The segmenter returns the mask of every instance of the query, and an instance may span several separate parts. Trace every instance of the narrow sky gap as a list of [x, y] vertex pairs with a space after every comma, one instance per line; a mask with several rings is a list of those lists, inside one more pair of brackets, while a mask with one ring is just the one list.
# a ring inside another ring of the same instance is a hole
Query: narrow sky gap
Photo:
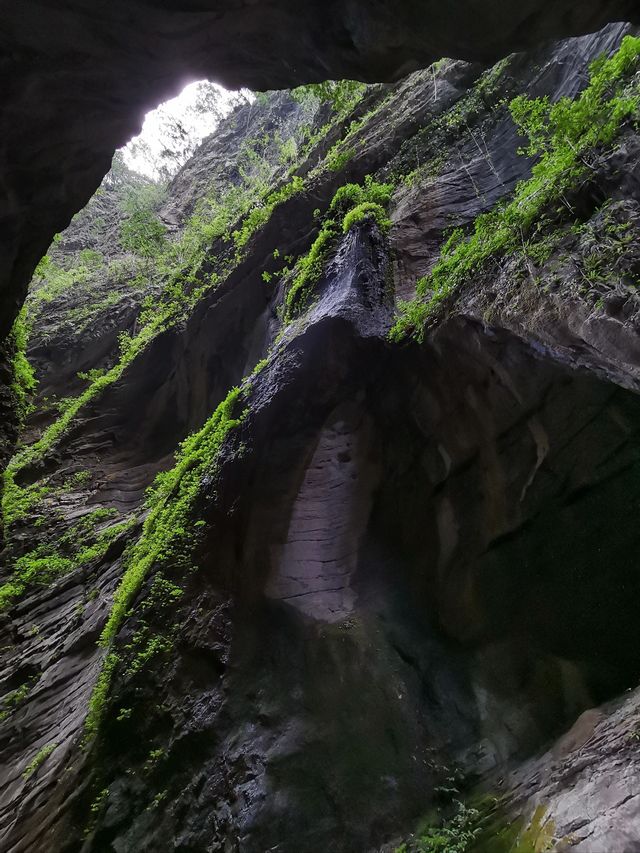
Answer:
[[188, 158], [203, 140], [215, 130], [221, 119], [228, 115], [238, 103], [253, 99], [253, 94], [248, 90], [232, 91], [206, 80], [190, 82], [179, 95], [161, 104], [155, 109], [146, 114], [141, 133], [133, 138], [121, 149], [127, 166], [151, 179], [169, 178]]

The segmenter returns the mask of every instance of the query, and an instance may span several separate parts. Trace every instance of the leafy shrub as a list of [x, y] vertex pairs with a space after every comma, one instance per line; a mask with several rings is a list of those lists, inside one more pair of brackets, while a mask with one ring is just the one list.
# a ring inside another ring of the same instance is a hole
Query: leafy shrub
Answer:
[[[394, 187], [390, 184], [376, 182], [371, 176], [367, 176], [362, 185], [351, 183], [344, 185], [337, 190], [329, 206], [329, 215], [325, 219], [318, 235], [306, 256], [300, 259], [296, 266], [296, 274], [287, 294], [285, 302], [285, 322], [290, 322], [305, 304], [313, 287], [320, 279], [328, 256], [340, 233], [340, 227], [335, 217], [341, 217], [343, 232], [357, 221], [372, 214], [383, 228], [388, 227], [388, 220], [383, 206], [389, 203]], [[352, 221], [346, 222], [352, 211], [357, 211]]]
[[344, 80], [340, 81], [327, 81], [300, 86], [292, 91], [292, 97], [301, 103], [311, 98], [316, 98], [320, 101], [330, 103], [335, 111], [339, 113], [346, 113], [352, 110], [363, 95], [366, 90], [365, 84], [351, 80]]
[[457, 811], [451, 820], [438, 826], [430, 826], [420, 832], [414, 841], [402, 844], [394, 853], [468, 853], [472, 848], [474, 843], [480, 832], [481, 813], [476, 809], [470, 808], [461, 802], [457, 802]]
[[120, 239], [122, 247], [148, 260], [159, 255], [164, 245], [166, 229], [152, 211], [141, 209], [134, 212], [122, 225], [120, 231]]
[[366, 219], [373, 219], [384, 232], [390, 228], [391, 222], [382, 206], [373, 202], [363, 202], [355, 207], [344, 217], [343, 224], [343, 232], [346, 233], [354, 225]]

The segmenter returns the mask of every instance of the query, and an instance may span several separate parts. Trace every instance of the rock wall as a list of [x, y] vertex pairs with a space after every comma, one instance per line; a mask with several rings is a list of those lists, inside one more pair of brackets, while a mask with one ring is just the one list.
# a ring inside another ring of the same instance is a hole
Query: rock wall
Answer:
[[4, 134], [1, 170], [3, 190], [0, 212], [0, 334], [5, 335], [24, 298], [27, 282], [52, 238], [89, 199], [108, 170], [114, 150], [138, 132], [145, 112], [180, 89], [186, 79], [211, 77], [230, 87], [246, 86], [263, 90], [334, 77], [375, 81], [394, 79], [445, 55], [488, 61], [547, 39], [595, 30], [606, 21], [638, 19], [634, 0], [589, 0], [578, 5], [567, 0], [550, 5], [534, 0], [513, 5], [485, 2], [480, 15], [472, 0], [459, 0], [444, 13], [440, 3], [332, 3], [306, 3], [304, 10], [290, 0], [273, 0], [248, 7], [242, 2], [148, 3], [114, 2], [96, 14], [93, 4], [71, 0], [51, 10], [37, 3], [3, 2], [2, 71], [5, 82], [2, 106]]
[[[412, 836], [421, 816], [447, 831], [458, 800], [482, 804], [482, 821], [460, 849], [506, 853], [532, 849], [627, 852], [640, 846], [637, 796], [638, 621], [637, 507], [640, 502], [637, 295], [640, 186], [635, 125], [624, 121], [612, 142], [589, 153], [589, 179], [574, 187], [557, 215], [553, 241], [544, 256], [510, 251], [474, 271], [432, 314], [425, 332], [395, 344], [388, 337], [397, 311], [438, 259], [448, 232], [499, 206], [532, 171], [506, 103], [519, 94], [574, 98], [585, 87], [592, 59], [615, 51], [631, 26], [620, 25], [511, 57], [491, 69], [450, 59], [387, 86], [371, 86], [348, 114], [306, 109], [281, 93], [232, 115], [177, 176], [159, 212], [179, 242], [201, 197], [236, 180], [245, 135], [277, 130], [299, 140], [297, 160], [284, 167], [276, 145], [263, 152], [270, 186], [223, 233], [214, 234], [180, 295], [180, 309], [153, 328], [140, 319], [140, 300], [126, 295], [73, 340], [60, 333], [71, 305], [63, 293], [33, 329], [30, 354], [48, 395], [63, 394], [75, 370], [123, 364], [78, 405], [63, 426], [40, 400], [22, 435], [24, 447], [10, 468], [13, 514], [3, 555], [3, 580], [24, 585], [2, 609], [0, 836], [6, 851], [289, 851], [299, 853], [393, 850]], [[387, 223], [367, 215], [345, 230], [340, 219], [305, 302], [292, 314], [290, 295], [341, 186], [391, 181]], [[96, 644], [135, 565], [144, 566], [108, 643]], [[154, 328], [138, 349], [119, 351], [112, 330]], [[171, 292], [159, 275], [150, 282], [161, 313]], [[186, 515], [162, 515], [186, 494]], [[243, 243], [242, 229], [253, 216], [259, 221]], [[173, 456], [188, 434], [175, 477]], [[157, 473], [156, 498], [144, 495]], [[588, 266], [595, 245], [600, 266]]]

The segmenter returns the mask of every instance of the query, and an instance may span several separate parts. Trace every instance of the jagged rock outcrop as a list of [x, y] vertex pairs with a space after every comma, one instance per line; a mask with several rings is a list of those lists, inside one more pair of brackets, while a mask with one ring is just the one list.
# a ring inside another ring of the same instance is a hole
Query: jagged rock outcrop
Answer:
[[[623, 119], [610, 141], [589, 151], [584, 174], [511, 250], [493, 253], [431, 312], [425, 332], [392, 343], [389, 331], [420, 278], [431, 275], [451, 227], [471, 230], [479, 215], [499, 207], [532, 172], [507, 102], [519, 94], [574, 99], [587, 84], [591, 60], [614, 53], [631, 27], [619, 26], [508, 58], [484, 74], [480, 65], [448, 60], [389, 86], [371, 86], [349, 113], [335, 115], [276, 94], [231, 116], [177, 176], [159, 212], [182, 251], [185, 235], [205, 235], [196, 263], [152, 276], [155, 316], [131, 302], [134, 338], [119, 351], [109, 328], [69, 342], [53, 332], [68, 310], [62, 295], [32, 332], [31, 356], [50, 393], [61, 395], [74, 368], [108, 367], [55, 421], [50, 412], [32, 414], [9, 474], [11, 521], [3, 557], [2, 680], [0, 836], [7, 851], [223, 851], [303, 853], [395, 850], [425, 815], [463, 849], [504, 853], [535, 849], [630, 853], [640, 846], [637, 794], [638, 623], [637, 508], [640, 501], [637, 319], [640, 223], [636, 115]], [[269, 189], [254, 196], [239, 167], [246, 134], [271, 136], [261, 155]], [[478, 823], [447, 824], [458, 799], [478, 807]], [[296, 161], [284, 164], [274, 130], [296, 139]], [[51, 357], [65, 363], [67, 374], [45, 370], [42, 334], [47, 334]], [[190, 218], [211, 189], [216, 197], [203, 220]], [[631, 65], [624, 83], [638, 91], [638, 66]], [[229, 174], [233, 201], [220, 200]], [[145, 490], [163, 472], [145, 506]]]
[[[444, 55], [487, 62], [548, 39], [594, 31], [608, 21], [639, 21], [636, 0], [589, 0], [579, 4], [566, 0], [550, 5], [537, 0], [507, 4], [485, 0], [479, 13], [475, 0], [459, 0], [443, 9], [441, 2], [395, 2], [305, 3], [304, 12], [290, 0], [271, 0], [257, 4], [240, 2], [153, 3], [118, 0], [96, 14], [93, 4], [75, 0], [50, 8], [45, 4], [7, 0], [2, 5], [3, 32], [0, 37], [0, 69], [4, 84], [0, 108], [4, 127], [0, 165], [0, 341], [7, 336], [24, 300], [29, 279], [55, 234], [63, 230], [77, 211], [86, 204], [109, 169], [113, 152], [139, 131], [144, 113], [172, 94], [188, 79], [211, 77], [231, 87], [246, 86], [264, 90], [316, 80], [351, 77], [368, 81], [391, 81]], [[11, 447], [17, 418], [9, 415], [0, 427], [0, 444]]]

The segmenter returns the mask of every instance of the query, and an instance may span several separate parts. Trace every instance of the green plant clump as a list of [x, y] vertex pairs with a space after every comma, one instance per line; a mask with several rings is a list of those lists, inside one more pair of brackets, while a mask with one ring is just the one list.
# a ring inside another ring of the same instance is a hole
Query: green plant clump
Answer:
[[12, 475], [6, 470], [4, 477], [4, 487], [2, 497], [2, 515], [4, 524], [7, 528], [14, 524], [17, 520], [24, 517], [52, 491], [47, 481], [31, 484], [23, 488], [16, 484]]
[[89, 707], [84, 727], [85, 734], [85, 738], [91, 738], [97, 734], [109, 693], [111, 683], [115, 669], [119, 661], [119, 657], [117, 653], [109, 651], [104, 660], [89, 702]]
[[357, 81], [349, 80], [333, 81], [329, 80], [319, 83], [308, 84], [298, 87], [292, 91], [292, 97], [299, 102], [303, 102], [311, 97], [331, 104], [334, 110], [339, 113], [345, 113], [351, 111], [362, 97], [366, 89], [366, 85]]
[[343, 232], [346, 233], [355, 225], [366, 219], [373, 219], [384, 232], [389, 230], [391, 223], [384, 208], [379, 204], [372, 202], [365, 202], [354, 207], [344, 218], [343, 223]]
[[234, 243], [238, 249], [244, 247], [254, 233], [268, 221], [276, 207], [292, 197], [302, 192], [304, 188], [304, 182], [302, 178], [295, 176], [290, 181], [278, 190], [268, 194], [262, 203], [254, 207], [243, 222], [241, 227], [233, 232]]
[[14, 396], [17, 417], [19, 422], [23, 421], [29, 410], [29, 402], [37, 384], [33, 370], [27, 358], [26, 353], [29, 335], [29, 327], [26, 316], [26, 309], [23, 308], [16, 319], [9, 337], [9, 350], [13, 352], [12, 369], [13, 376], [11, 384], [11, 390]]
[[[111, 526], [96, 535], [93, 527], [106, 517], [104, 513], [112, 511], [97, 509], [72, 527], [65, 535], [53, 542], [40, 545], [18, 558], [13, 565], [13, 572], [9, 580], [0, 586], [0, 612], [8, 609], [13, 602], [24, 595], [27, 590], [37, 585], [46, 585], [80, 567], [103, 558], [112, 543], [136, 523], [135, 517]], [[59, 553], [64, 548], [67, 553]]]
[[[233, 413], [246, 389], [245, 385], [231, 390], [202, 428], [182, 442], [174, 468], [157, 476], [147, 501], [148, 513], [140, 538], [130, 553], [122, 579], [116, 591], [108, 620], [100, 638], [100, 645], [108, 647], [118, 632], [150, 569], [169, 561], [189, 569], [191, 553], [196, 544], [195, 530], [202, 525], [191, 518], [195, 502], [200, 491], [203, 476], [214, 469], [218, 453], [225, 438], [231, 430], [240, 425], [247, 412]], [[89, 703], [89, 710], [85, 723], [85, 737], [90, 738], [97, 734], [107, 700], [112, 679], [120, 656], [115, 652], [108, 652]], [[156, 653], [167, 650], [170, 639], [151, 637], [141, 650], [133, 665], [134, 672]], [[181, 588], [163, 579], [152, 584], [151, 595], [166, 601], [176, 601], [182, 594]]]
[[39, 751], [26, 768], [23, 774], [23, 778], [26, 779], [30, 778], [56, 748], [58, 744], [52, 743], [45, 746]]
[[389, 221], [386, 216], [385, 207], [389, 203], [393, 190], [393, 184], [376, 182], [371, 176], [367, 176], [363, 185], [355, 184], [347, 184], [339, 188], [333, 197], [319, 233], [306, 256], [300, 259], [296, 266], [296, 275], [288, 291], [285, 302], [285, 321], [290, 322], [306, 303], [313, 287], [320, 279], [329, 253], [341, 232], [346, 232], [355, 223], [371, 215], [384, 230], [388, 227]]
[[5, 696], [0, 702], [0, 722], [8, 718], [27, 697], [31, 689], [31, 683], [27, 682], [22, 685]]
[[624, 121], [637, 114], [640, 99], [637, 93], [630, 95], [622, 92], [624, 79], [637, 68], [640, 51], [640, 39], [627, 35], [616, 53], [611, 58], [601, 57], [591, 65], [589, 86], [575, 99], [564, 98], [552, 105], [547, 98], [535, 99], [519, 96], [510, 104], [514, 120], [529, 139], [526, 154], [540, 156], [529, 179], [518, 184], [512, 200], [496, 210], [477, 217], [472, 234], [465, 239], [460, 231], [456, 232], [443, 248], [440, 259], [430, 274], [417, 282], [417, 299], [401, 304], [400, 315], [391, 332], [391, 340], [399, 341], [410, 332], [421, 338], [426, 320], [437, 305], [458, 286], [479, 270], [489, 258], [513, 251], [519, 247], [530, 230], [550, 204], [579, 183], [592, 167], [587, 159], [591, 151], [612, 142]]
[[395, 853], [469, 853], [480, 832], [481, 813], [476, 809], [467, 806], [461, 802], [457, 802], [457, 811], [450, 821], [443, 823], [438, 827], [430, 826], [419, 832], [416, 838], [412, 842], [404, 843], [397, 848]]

